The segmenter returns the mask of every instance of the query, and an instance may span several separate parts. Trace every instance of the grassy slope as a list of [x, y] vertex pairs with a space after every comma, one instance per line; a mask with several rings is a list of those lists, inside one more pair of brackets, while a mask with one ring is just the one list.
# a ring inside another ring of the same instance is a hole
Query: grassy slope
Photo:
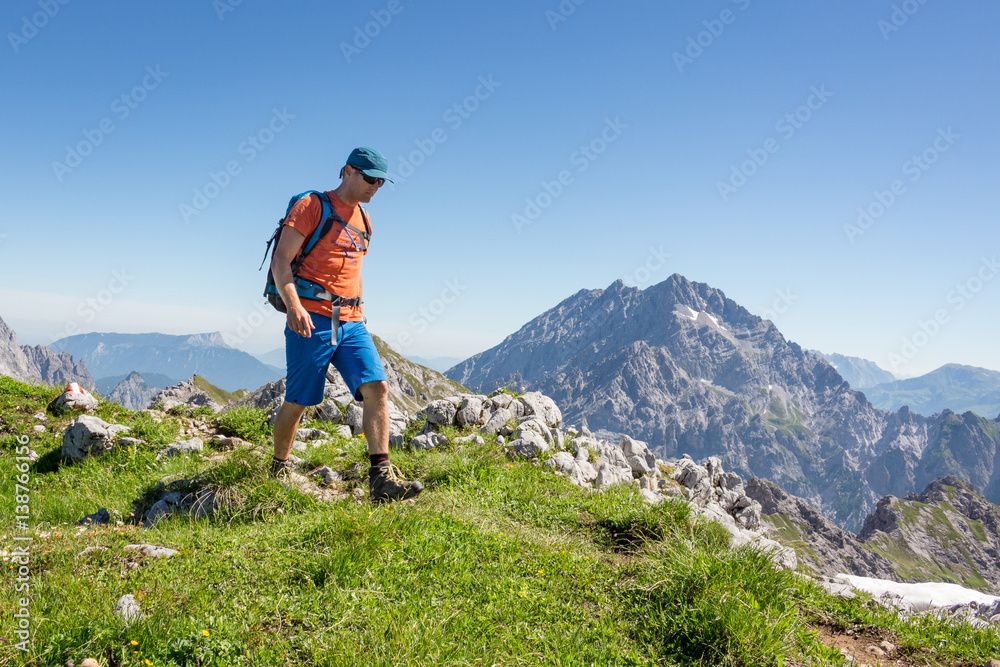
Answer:
[[[58, 455], [64, 419], [49, 418], [47, 434], [30, 436], [30, 445], [43, 456], [30, 472], [32, 652], [26, 656], [0, 641], [0, 664], [59, 665], [113, 654], [121, 665], [539, 665], [690, 665], [839, 664], [808, 628], [808, 622], [838, 627], [880, 625], [902, 634], [898, 640], [914, 657], [935, 658], [922, 645], [977, 660], [1000, 653], [998, 636], [934, 623], [910, 626], [859, 601], [834, 600], [795, 574], [775, 570], [767, 558], [748, 549], [728, 550], [719, 526], [691, 521], [685, 504], [646, 505], [630, 487], [594, 493], [574, 487], [541, 466], [507, 459], [491, 446], [431, 452], [394, 452], [394, 461], [428, 485], [418, 503], [374, 507], [365, 502], [321, 503], [267, 479], [258, 452], [216, 453], [154, 461], [158, 445], [117, 451], [78, 465], [62, 464]], [[127, 524], [130, 509], [163, 477], [201, 474], [226, 493], [230, 504], [211, 519], [170, 518], [150, 530]], [[0, 486], [6, 517], [12, 516], [15, 436], [31, 433], [31, 416], [59, 391], [0, 380]], [[366, 470], [364, 443], [358, 438], [310, 449], [310, 463], [327, 463], [347, 473]], [[103, 403], [100, 412], [106, 419], [128, 424], [152, 442], [169, 442], [177, 427]], [[171, 559], [143, 560], [131, 570], [123, 545], [149, 542], [181, 551]], [[101, 506], [123, 516], [125, 524], [82, 531], [71, 524]], [[112, 615], [116, 599], [128, 592], [139, 598], [145, 615], [128, 627]], [[11, 610], [17, 603], [11, 577], [0, 590], [0, 606]], [[0, 620], [0, 635], [13, 638], [11, 617]], [[87, 545], [109, 548], [89, 557], [78, 556]]]
[[193, 377], [193, 384], [207, 394], [211, 398], [221, 405], [226, 405], [238, 399], [248, 392], [246, 389], [241, 389], [235, 392], [228, 392], [212, 384], [208, 380], [196, 374]]

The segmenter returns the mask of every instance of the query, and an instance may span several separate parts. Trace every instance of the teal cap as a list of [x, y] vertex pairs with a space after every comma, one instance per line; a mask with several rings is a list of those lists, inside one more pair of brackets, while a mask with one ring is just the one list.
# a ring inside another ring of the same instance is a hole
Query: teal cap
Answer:
[[367, 175], [376, 178], [382, 178], [392, 182], [387, 173], [388, 163], [386, 159], [378, 150], [368, 147], [358, 147], [352, 151], [347, 160], [346, 164], [357, 168]]

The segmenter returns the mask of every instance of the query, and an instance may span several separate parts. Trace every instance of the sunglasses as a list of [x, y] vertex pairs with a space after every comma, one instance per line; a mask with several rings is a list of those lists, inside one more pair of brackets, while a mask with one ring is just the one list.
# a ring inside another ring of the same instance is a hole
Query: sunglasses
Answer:
[[380, 187], [384, 184], [385, 180], [384, 178], [375, 177], [371, 177], [352, 165], [352, 167], [356, 172], [362, 176], [365, 181], [369, 184], [374, 184], [380, 186]]

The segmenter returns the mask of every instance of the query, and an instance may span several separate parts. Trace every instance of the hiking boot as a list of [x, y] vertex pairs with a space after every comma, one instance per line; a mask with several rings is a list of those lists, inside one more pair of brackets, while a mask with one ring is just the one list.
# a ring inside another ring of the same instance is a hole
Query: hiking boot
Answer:
[[287, 481], [291, 480], [295, 466], [290, 458], [283, 461], [272, 458], [272, 460], [269, 471], [271, 476], [280, 481]]
[[369, 473], [370, 501], [377, 503], [411, 498], [417, 495], [424, 489], [421, 481], [409, 481], [402, 479], [401, 473], [397, 467], [386, 460], [378, 465], [370, 468]]

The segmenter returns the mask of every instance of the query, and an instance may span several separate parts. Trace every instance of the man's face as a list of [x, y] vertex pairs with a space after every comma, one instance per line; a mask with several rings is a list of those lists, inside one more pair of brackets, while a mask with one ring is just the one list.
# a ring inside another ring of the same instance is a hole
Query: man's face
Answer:
[[[348, 182], [351, 191], [361, 203], [368, 203], [376, 193], [385, 180], [378, 178], [366, 177], [360, 169], [348, 164], [347, 169], [349, 173]], [[370, 184], [366, 178], [376, 182]]]

